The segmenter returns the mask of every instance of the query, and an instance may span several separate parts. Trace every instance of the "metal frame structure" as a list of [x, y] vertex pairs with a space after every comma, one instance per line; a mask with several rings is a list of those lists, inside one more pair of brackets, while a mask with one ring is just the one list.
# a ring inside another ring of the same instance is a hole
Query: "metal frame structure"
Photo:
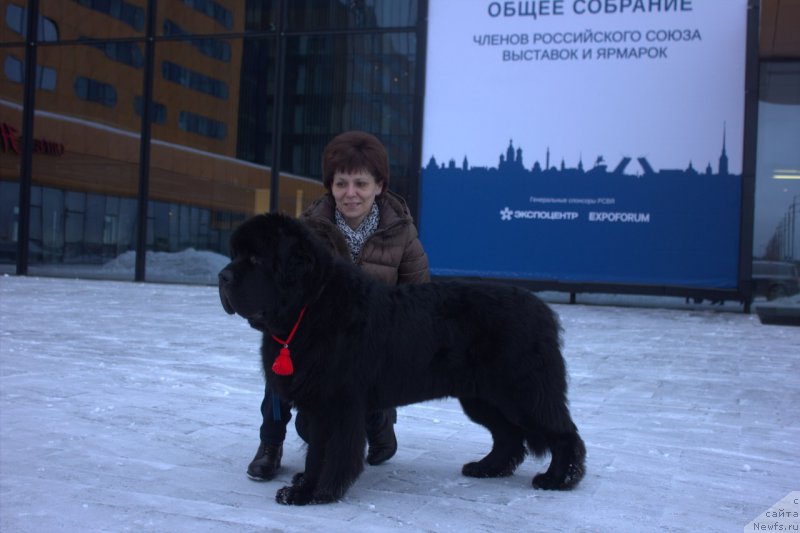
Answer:
[[[714, 300], [739, 300], [748, 313], [753, 296], [751, 282], [754, 209], [759, 72], [758, 37], [760, 1], [752, 0], [748, 4], [744, 149], [743, 157], [739, 271], [738, 287], [734, 290], [689, 287], [524, 280], [510, 281], [537, 290], [546, 290], [570, 293], [570, 302], [575, 302], [578, 293], [604, 293], [676, 296]], [[37, 50], [41, 45], [65, 44], [39, 42], [37, 38], [39, 0], [28, 0], [27, 35], [25, 41], [25, 71], [19, 201], [19, 217], [16, 274], [27, 275], [29, 248], [33, 126], [35, 103], [35, 75], [37, 63]], [[143, 88], [143, 106], [139, 160], [138, 217], [137, 224], [135, 281], [145, 281], [145, 265], [150, 156], [150, 133], [153, 102], [154, 48], [157, 41], [177, 40], [173, 37], [155, 36], [156, 0], [147, 0], [147, 10]], [[296, 35], [345, 33], [358, 34], [360, 30], [338, 30], [303, 32], [286, 31], [286, 19], [289, 0], [278, 0], [278, 25], [272, 32], [248, 32], [247, 36], [272, 36], [276, 38], [277, 54], [275, 89], [276, 98], [273, 125], [272, 167], [270, 210], [276, 210], [281, 166], [281, 140], [283, 132], [283, 115], [281, 111], [285, 83], [286, 39]], [[422, 167], [422, 143], [427, 45], [428, 0], [418, 0], [416, 75], [417, 84], [413, 107], [412, 161], [416, 162], [416, 174], [412, 176], [409, 204], [415, 213], [419, 213]], [[393, 32], [399, 28], [370, 28], [369, 33]], [[242, 34], [224, 34], [217, 37], [242, 37]], [[111, 41], [129, 41], [133, 39], [124, 38]]]

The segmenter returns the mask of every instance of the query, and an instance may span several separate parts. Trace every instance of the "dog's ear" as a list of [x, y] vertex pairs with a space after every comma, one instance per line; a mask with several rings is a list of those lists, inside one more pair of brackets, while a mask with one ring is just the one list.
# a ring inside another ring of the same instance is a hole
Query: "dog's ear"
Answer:
[[316, 254], [312, 242], [305, 238], [299, 238], [295, 237], [294, 242], [290, 249], [289, 259], [287, 263], [289, 271], [298, 275], [302, 275], [313, 271], [316, 265]]
[[273, 257], [273, 269], [279, 282], [288, 286], [295, 285], [315, 269], [316, 265], [316, 254], [313, 244], [303, 232], [297, 221], [287, 219], [287, 224], [283, 225], [280, 229], [275, 253]]
[[346, 241], [342, 233], [338, 230], [334, 224], [323, 219], [317, 218], [310, 218], [304, 221], [306, 225], [325, 247], [329, 251], [333, 254], [347, 260], [352, 260], [351, 255]]

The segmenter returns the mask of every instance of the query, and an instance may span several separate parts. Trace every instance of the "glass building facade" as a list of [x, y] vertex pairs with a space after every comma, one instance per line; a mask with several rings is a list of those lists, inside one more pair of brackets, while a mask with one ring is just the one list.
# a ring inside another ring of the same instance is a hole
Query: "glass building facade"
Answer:
[[[421, 112], [419, 61], [426, 4], [415, 0], [370, 1], [302, 0], [2, 0], [0, 34], [0, 135], [0, 272], [148, 280], [215, 282], [148, 268], [161, 251], [173, 254], [191, 249], [226, 256], [229, 235], [239, 222], [256, 213], [277, 210], [295, 215], [324, 192], [321, 182], [322, 147], [335, 135], [350, 128], [368, 131], [380, 137], [389, 151], [393, 191], [403, 195], [416, 212]], [[35, 72], [35, 83], [25, 84], [27, 69]]]
[[[276, 210], [296, 215], [322, 193], [320, 160], [323, 147], [334, 135], [349, 129], [363, 129], [380, 137], [389, 150], [393, 190], [405, 197], [415, 217], [418, 205], [427, 0], [0, 0], [0, 273], [82, 276], [129, 280], [214, 282], [147, 266], [162, 255], [194, 251], [226, 256], [229, 235], [239, 222], [256, 213]], [[800, 160], [800, 119], [800, 44], [797, 40], [798, 12], [775, 0], [760, 0], [760, 68], [752, 254], [754, 258], [800, 263]]]

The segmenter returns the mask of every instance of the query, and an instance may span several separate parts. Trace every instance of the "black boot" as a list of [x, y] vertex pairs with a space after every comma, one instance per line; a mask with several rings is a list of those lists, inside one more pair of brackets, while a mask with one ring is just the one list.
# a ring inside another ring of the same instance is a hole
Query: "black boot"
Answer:
[[247, 468], [247, 474], [250, 479], [257, 481], [265, 481], [273, 479], [277, 471], [281, 467], [282, 449], [282, 445], [271, 445], [262, 441], [255, 456]]
[[367, 463], [371, 465], [378, 465], [388, 460], [395, 455], [397, 448], [397, 441], [393, 426], [396, 421], [396, 409], [389, 409], [369, 416], [377, 418], [377, 424], [368, 424], [367, 437], [369, 446], [367, 456]]

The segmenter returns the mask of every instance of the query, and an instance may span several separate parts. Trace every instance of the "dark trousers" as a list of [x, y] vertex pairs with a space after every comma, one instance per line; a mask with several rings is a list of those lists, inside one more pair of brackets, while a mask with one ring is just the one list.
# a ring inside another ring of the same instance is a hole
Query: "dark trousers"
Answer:
[[[260, 430], [261, 441], [273, 446], [281, 445], [285, 439], [287, 426], [292, 417], [290, 404], [273, 394], [265, 384], [265, 393], [261, 404], [262, 424]], [[365, 422], [367, 435], [372, 436], [378, 434], [388, 423], [395, 424], [397, 411], [393, 408], [373, 411], [367, 414]], [[303, 416], [299, 413], [296, 422], [298, 433], [305, 441], [307, 433]]]
[[260, 429], [260, 437], [261, 441], [273, 446], [281, 445], [285, 439], [287, 426], [292, 417], [290, 404], [270, 392], [267, 385], [265, 388], [265, 393], [261, 405], [262, 423]]

